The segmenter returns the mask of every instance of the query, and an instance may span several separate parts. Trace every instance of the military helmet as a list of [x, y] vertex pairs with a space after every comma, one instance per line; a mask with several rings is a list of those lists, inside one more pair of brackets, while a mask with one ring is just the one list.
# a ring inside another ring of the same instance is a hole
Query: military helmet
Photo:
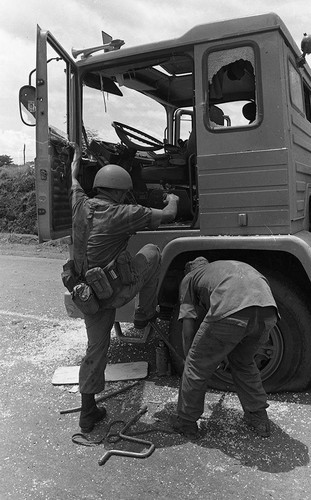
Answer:
[[93, 188], [107, 188], [114, 189], [123, 190], [127, 191], [133, 188], [132, 181], [130, 174], [122, 167], [114, 164], [108, 164], [100, 169], [96, 174], [94, 180], [93, 184]]

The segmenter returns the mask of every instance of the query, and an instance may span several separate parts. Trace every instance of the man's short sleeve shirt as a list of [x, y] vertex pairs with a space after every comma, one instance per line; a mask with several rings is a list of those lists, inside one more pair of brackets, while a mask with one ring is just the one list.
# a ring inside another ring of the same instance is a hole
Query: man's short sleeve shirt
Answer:
[[[81, 245], [83, 241], [87, 241], [87, 252], [88, 268], [99, 266], [104, 267], [119, 255], [126, 247], [130, 236], [141, 230], [148, 228], [155, 229], [160, 223], [160, 219], [154, 216], [152, 209], [144, 207], [140, 205], [129, 205], [116, 203], [108, 196], [103, 196], [89, 199], [81, 187], [73, 189], [72, 193], [73, 199], [73, 209], [74, 231], [76, 235], [76, 241]], [[88, 236], [85, 240], [85, 236], [87, 231], [87, 218], [92, 222], [89, 225]]]
[[180, 308], [179, 319], [188, 318], [198, 318], [198, 308], [203, 307], [207, 313], [205, 319], [208, 321], [216, 321], [249, 307], [254, 306], [264, 307], [273, 306], [277, 309], [276, 303], [272, 294], [270, 287], [266, 278], [246, 263], [235, 261], [216, 261], [201, 267], [187, 274], [182, 282], [180, 290]]

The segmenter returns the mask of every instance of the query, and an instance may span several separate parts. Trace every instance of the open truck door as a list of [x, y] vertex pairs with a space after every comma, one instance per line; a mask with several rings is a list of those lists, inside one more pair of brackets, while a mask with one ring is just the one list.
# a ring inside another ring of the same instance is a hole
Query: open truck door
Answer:
[[[75, 125], [77, 123], [76, 110], [70, 108], [70, 103], [75, 102], [75, 94], [77, 90], [77, 70], [75, 62], [48, 31], [42, 31], [38, 25], [37, 30], [37, 57], [35, 77], [36, 84], [35, 105], [35, 111], [36, 129], [36, 158], [35, 162], [36, 174], [36, 193], [37, 199], [38, 233], [40, 242], [71, 235], [71, 208], [68, 195], [71, 180], [70, 167], [72, 151], [69, 145], [69, 141], [76, 141], [79, 133]], [[32, 72], [29, 77], [29, 83], [31, 87]], [[34, 111], [32, 106], [29, 111]]]

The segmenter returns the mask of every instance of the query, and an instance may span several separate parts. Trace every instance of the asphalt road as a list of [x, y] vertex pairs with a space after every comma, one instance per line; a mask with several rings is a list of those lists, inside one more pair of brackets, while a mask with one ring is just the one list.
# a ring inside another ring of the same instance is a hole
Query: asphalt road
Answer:
[[[78, 413], [60, 414], [60, 409], [78, 406], [81, 400], [74, 386], [55, 386], [50, 382], [57, 367], [78, 365], [83, 355], [86, 339], [82, 320], [68, 319], [63, 306], [63, 288], [59, 278], [61, 267], [67, 256], [63, 250], [51, 252], [37, 245], [32, 246], [0, 245], [0, 253], [1, 393], [0, 499], [106, 500], [202, 499], [307, 500], [311, 499], [311, 472], [309, 452], [311, 441], [311, 392], [271, 395], [269, 412], [272, 423], [272, 435], [268, 440], [257, 437], [245, 426], [237, 397], [234, 393], [207, 392], [205, 410], [201, 420], [202, 438], [194, 443], [172, 433], [170, 423], [176, 407], [179, 380], [175, 377], [157, 377], [155, 370], [155, 348], [157, 340], [151, 337], [147, 346], [122, 344], [115, 338], [111, 340], [110, 363], [141, 360], [149, 361], [149, 375], [134, 388], [107, 400], [108, 420], [123, 419], [126, 423], [146, 404], [149, 410], [132, 429], [149, 431], [139, 437], [155, 444], [156, 449], [149, 457], [142, 459], [112, 455], [104, 466], [99, 466], [98, 461], [107, 450], [114, 448], [139, 452], [146, 451], [149, 447], [126, 442], [109, 444], [106, 439], [96, 446], [88, 447], [73, 443], [71, 438], [78, 430]], [[109, 424], [103, 421], [90, 435], [92, 440], [104, 438]], [[128, 382], [107, 383], [107, 390], [123, 388]]]

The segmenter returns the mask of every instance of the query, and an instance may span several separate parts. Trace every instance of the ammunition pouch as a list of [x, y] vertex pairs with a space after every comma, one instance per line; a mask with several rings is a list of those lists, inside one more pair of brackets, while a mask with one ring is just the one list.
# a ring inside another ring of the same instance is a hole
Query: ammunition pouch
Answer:
[[72, 295], [72, 299], [75, 304], [82, 313], [88, 315], [92, 315], [96, 313], [99, 309], [99, 304], [91, 287], [83, 282], [78, 284], [73, 288]]
[[86, 272], [85, 277], [87, 284], [91, 287], [95, 294], [98, 299], [102, 300], [107, 299], [111, 297], [113, 293], [113, 289], [108, 279], [104, 270], [100, 267], [96, 267], [91, 269]]
[[113, 291], [113, 294], [116, 295], [121, 289], [123, 284], [121, 280], [119, 272], [117, 266], [115, 259], [114, 261], [110, 262], [103, 270], [105, 273], [111, 287]]
[[137, 282], [137, 276], [133, 269], [132, 264], [132, 257], [128, 251], [122, 251], [118, 257], [107, 265], [104, 270], [108, 279], [114, 294], [117, 294], [124, 285], [131, 285]]
[[132, 259], [131, 255], [128, 251], [124, 250], [126, 251], [121, 252], [119, 256], [117, 257], [116, 262], [117, 271], [119, 274], [121, 282], [124, 285], [130, 285], [135, 283], [137, 279], [137, 278], [132, 266]]

